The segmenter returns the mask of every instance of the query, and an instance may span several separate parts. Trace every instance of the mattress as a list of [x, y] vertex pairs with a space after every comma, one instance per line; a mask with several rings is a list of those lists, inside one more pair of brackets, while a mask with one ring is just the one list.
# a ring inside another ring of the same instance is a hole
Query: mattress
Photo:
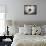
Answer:
[[46, 36], [34, 35], [26, 35], [20, 34], [16, 34], [13, 39], [13, 41], [11, 45], [12, 46], [46, 46]]

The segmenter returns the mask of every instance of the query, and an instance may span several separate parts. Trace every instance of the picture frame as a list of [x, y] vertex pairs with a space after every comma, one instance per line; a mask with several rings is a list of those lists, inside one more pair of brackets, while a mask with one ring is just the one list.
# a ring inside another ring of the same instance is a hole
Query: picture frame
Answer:
[[27, 15], [36, 15], [37, 13], [37, 5], [24, 5], [24, 14]]

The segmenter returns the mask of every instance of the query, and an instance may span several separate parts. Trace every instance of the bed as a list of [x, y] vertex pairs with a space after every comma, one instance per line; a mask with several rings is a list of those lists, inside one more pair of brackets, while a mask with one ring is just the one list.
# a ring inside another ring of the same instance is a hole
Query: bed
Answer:
[[[38, 33], [37, 35], [30, 35], [30, 34], [28, 35], [28, 34], [25, 35], [25, 30], [23, 31], [23, 27], [22, 27], [22, 30], [20, 31], [20, 33], [17, 33], [14, 35], [13, 41], [12, 43], [11, 46], [46, 46], [46, 35], [43, 36], [42, 35], [38, 35], [39, 34], [39, 32]], [[31, 27], [29, 28], [29, 30], [28, 29], [26, 33], [30, 33], [30, 29]], [[20, 24], [21, 27], [22, 23]], [[38, 27], [40, 29], [39, 31], [42, 30]], [[27, 28], [27, 26], [25, 26]], [[24, 35], [23, 32], [24, 32]], [[19, 23], [19, 22], [18, 22]], [[24, 23], [23, 24], [24, 24]], [[29, 27], [29, 26], [28, 26]], [[34, 33], [34, 32], [33, 33]], [[22, 34], [21, 34], [22, 33]]]
[[25, 35], [17, 34], [14, 36], [13, 43], [12, 42], [11, 46], [46, 46], [46, 36], [34, 35]]

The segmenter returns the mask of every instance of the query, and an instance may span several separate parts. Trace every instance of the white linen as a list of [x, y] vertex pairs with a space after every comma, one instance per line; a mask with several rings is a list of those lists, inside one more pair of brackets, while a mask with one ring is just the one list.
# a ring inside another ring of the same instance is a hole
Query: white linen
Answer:
[[46, 46], [46, 36], [34, 35], [23, 35], [17, 34], [14, 36], [13, 43], [10, 45], [13, 46], [44, 46], [42, 45]]

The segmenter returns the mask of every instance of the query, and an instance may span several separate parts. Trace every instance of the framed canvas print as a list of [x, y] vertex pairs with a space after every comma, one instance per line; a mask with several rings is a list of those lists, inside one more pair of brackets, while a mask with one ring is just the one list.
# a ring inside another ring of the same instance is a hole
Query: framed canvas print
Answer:
[[37, 13], [37, 5], [24, 5], [24, 14], [27, 15], [36, 15]]

